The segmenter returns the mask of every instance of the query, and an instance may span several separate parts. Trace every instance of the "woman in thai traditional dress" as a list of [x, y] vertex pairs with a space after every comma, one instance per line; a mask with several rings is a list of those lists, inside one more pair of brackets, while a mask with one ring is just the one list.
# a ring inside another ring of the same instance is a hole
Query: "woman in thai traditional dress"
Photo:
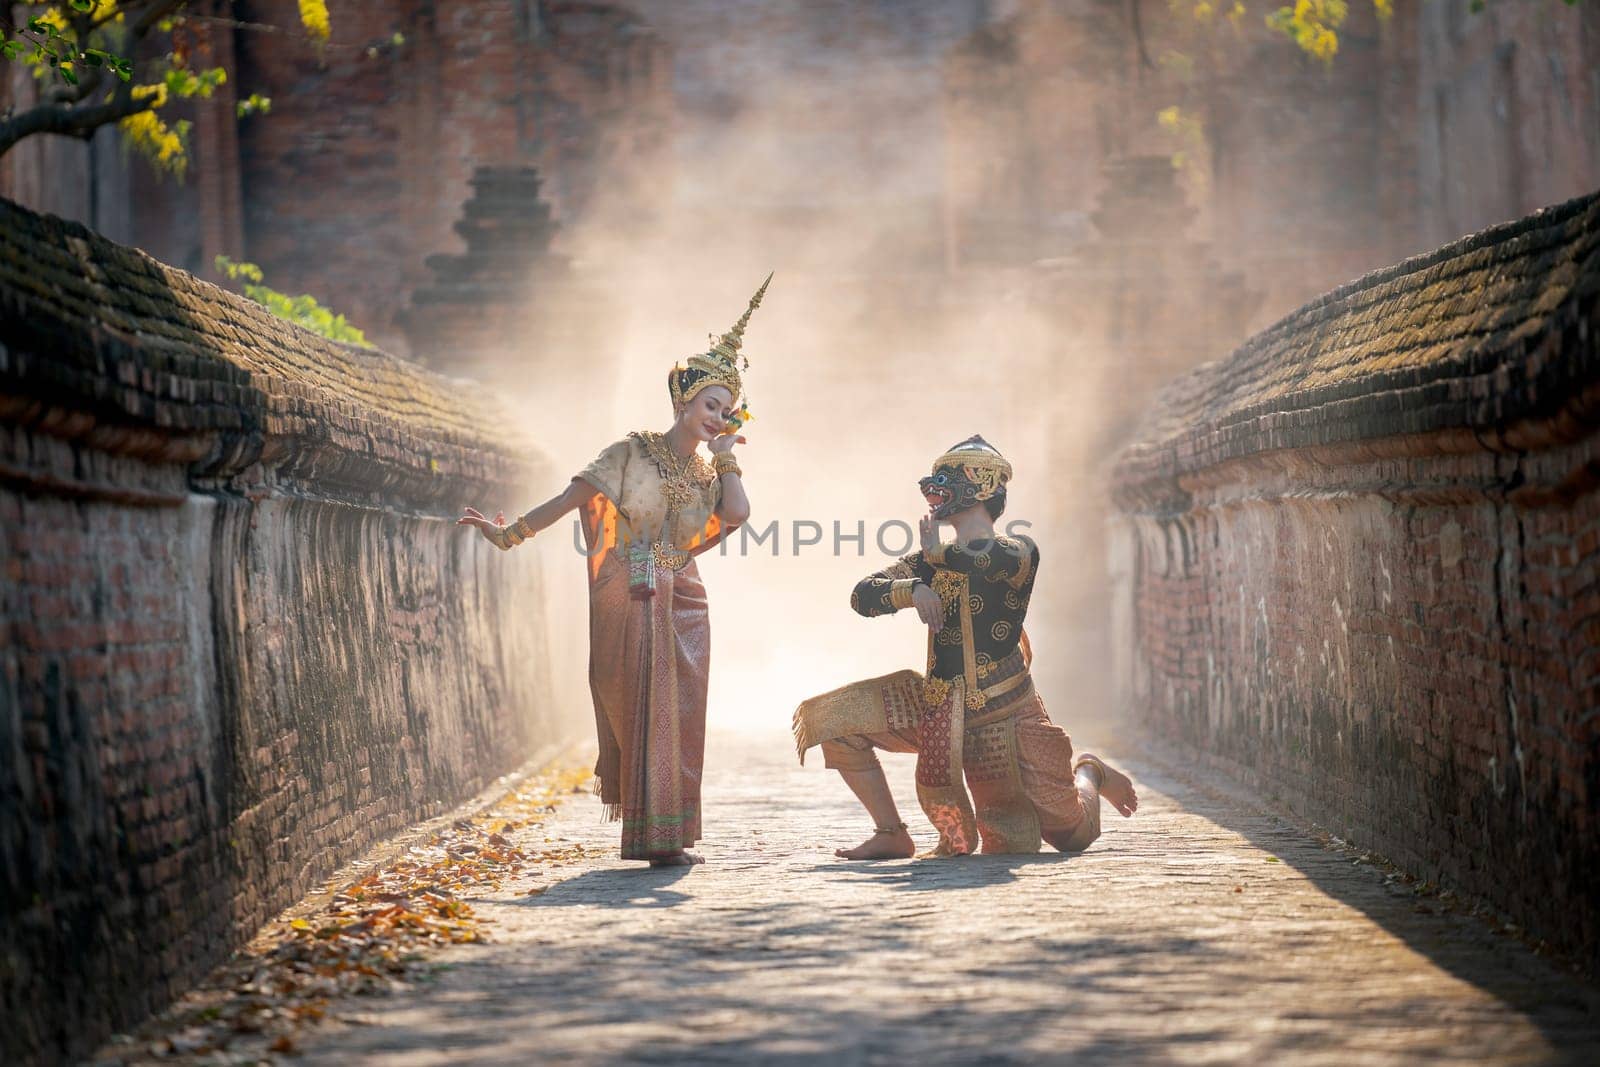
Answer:
[[[587, 543], [590, 611], [590, 679], [599, 745], [596, 773], [606, 816], [622, 820], [621, 856], [665, 867], [701, 862], [689, 849], [701, 836], [700, 786], [703, 757], [709, 658], [707, 599], [694, 558], [747, 518], [750, 509], [732, 447], [745, 441], [737, 432], [748, 417], [740, 372], [742, 333], [767, 288], [768, 276], [735, 326], [705, 353], [672, 368], [667, 379], [675, 420], [665, 432], [636, 431], [607, 447], [558, 494], [509, 524], [468, 507], [460, 523], [477, 527], [491, 542], [508, 551], [575, 509], [580, 513]], [[712, 455], [708, 463], [697, 449], [704, 442]]]

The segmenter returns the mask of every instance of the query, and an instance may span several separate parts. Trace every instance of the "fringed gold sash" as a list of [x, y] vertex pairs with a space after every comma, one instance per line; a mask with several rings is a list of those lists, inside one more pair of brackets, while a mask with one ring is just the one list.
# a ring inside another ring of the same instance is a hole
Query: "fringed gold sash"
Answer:
[[887, 675], [856, 682], [808, 699], [800, 704], [793, 717], [793, 730], [802, 765], [808, 748], [839, 737], [904, 729], [915, 730], [921, 715], [922, 675], [910, 670], [902, 670]]

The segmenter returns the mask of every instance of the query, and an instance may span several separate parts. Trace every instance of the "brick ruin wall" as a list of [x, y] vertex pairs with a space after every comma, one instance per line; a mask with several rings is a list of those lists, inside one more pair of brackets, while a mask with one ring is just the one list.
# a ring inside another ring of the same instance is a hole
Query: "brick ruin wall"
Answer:
[[382, 354], [330, 343], [270, 316], [261, 308], [81, 228], [0, 201], [0, 722], [0, 889], [6, 921], [0, 936], [0, 1058], [10, 1063], [70, 1059], [165, 1003], [338, 865], [385, 836], [468, 797], [540, 749], [582, 732], [549, 673], [539, 557], [499, 552], [449, 521], [464, 502], [521, 500], [543, 469], [481, 395]]
[[1540, 212], [1367, 276], [1314, 302], [1167, 388], [1113, 468], [1113, 624], [1120, 703], [1154, 731], [1201, 759], [1233, 770], [1296, 812], [1422, 878], [1486, 900], [1593, 969], [1600, 948], [1600, 472], [1600, 193]]

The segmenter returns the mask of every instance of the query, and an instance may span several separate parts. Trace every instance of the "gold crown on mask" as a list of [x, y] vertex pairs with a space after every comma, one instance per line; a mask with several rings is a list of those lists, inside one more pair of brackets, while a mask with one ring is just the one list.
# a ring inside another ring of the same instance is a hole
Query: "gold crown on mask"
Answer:
[[937, 459], [932, 466], [935, 473], [941, 467], [957, 467], [979, 488], [975, 496], [978, 500], [989, 500], [1009, 481], [1013, 472], [1011, 464], [991, 445], [979, 435], [975, 435], [953, 446]]
[[[770, 273], [750, 300], [744, 313], [732, 328], [715, 340], [708, 352], [689, 357], [683, 365], [675, 365], [669, 377], [669, 389], [675, 406], [682, 406], [706, 388], [720, 385], [730, 390], [731, 402], [738, 410], [731, 422], [739, 424], [750, 417], [747, 406], [739, 404], [743, 388], [740, 369], [748, 369], [748, 358], [741, 353], [743, 334], [754, 310], [758, 307], [774, 274]], [[680, 378], [687, 369], [701, 371], [703, 375], [686, 387], [681, 387]]]

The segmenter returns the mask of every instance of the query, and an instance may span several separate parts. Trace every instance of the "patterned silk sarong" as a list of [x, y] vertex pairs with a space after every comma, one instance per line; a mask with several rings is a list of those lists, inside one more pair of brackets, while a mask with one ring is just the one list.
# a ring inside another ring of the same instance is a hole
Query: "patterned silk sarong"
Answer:
[[811, 745], [822, 745], [830, 768], [861, 771], [877, 766], [873, 748], [917, 754], [916, 778], [919, 803], [940, 835], [938, 853], [948, 855], [975, 852], [980, 841], [984, 853], [1038, 852], [1042, 837], [1059, 849], [1083, 848], [1098, 832], [1098, 799], [1091, 792], [1087, 799], [1074, 780], [1071, 739], [1048, 719], [1019, 652], [1015, 661], [998, 664], [981, 711], [967, 711], [963, 679], [956, 679], [945, 686], [927, 686], [922, 676], [908, 670], [848, 685], [803, 702], [795, 714], [794, 731], [801, 758]]
[[647, 859], [671, 854], [694, 844], [701, 835], [700, 788], [703, 760], [709, 660], [709, 626], [705, 591], [693, 562], [677, 572], [665, 568], [657, 573], [656, 596], [644, 601], [629, 598], [627, 566], [613, 553], [604, 563], [591, 587], [591, 647], [590, 678], [600, 749], [596, 772], [607, 814], [622, 819], [622, 859]]

